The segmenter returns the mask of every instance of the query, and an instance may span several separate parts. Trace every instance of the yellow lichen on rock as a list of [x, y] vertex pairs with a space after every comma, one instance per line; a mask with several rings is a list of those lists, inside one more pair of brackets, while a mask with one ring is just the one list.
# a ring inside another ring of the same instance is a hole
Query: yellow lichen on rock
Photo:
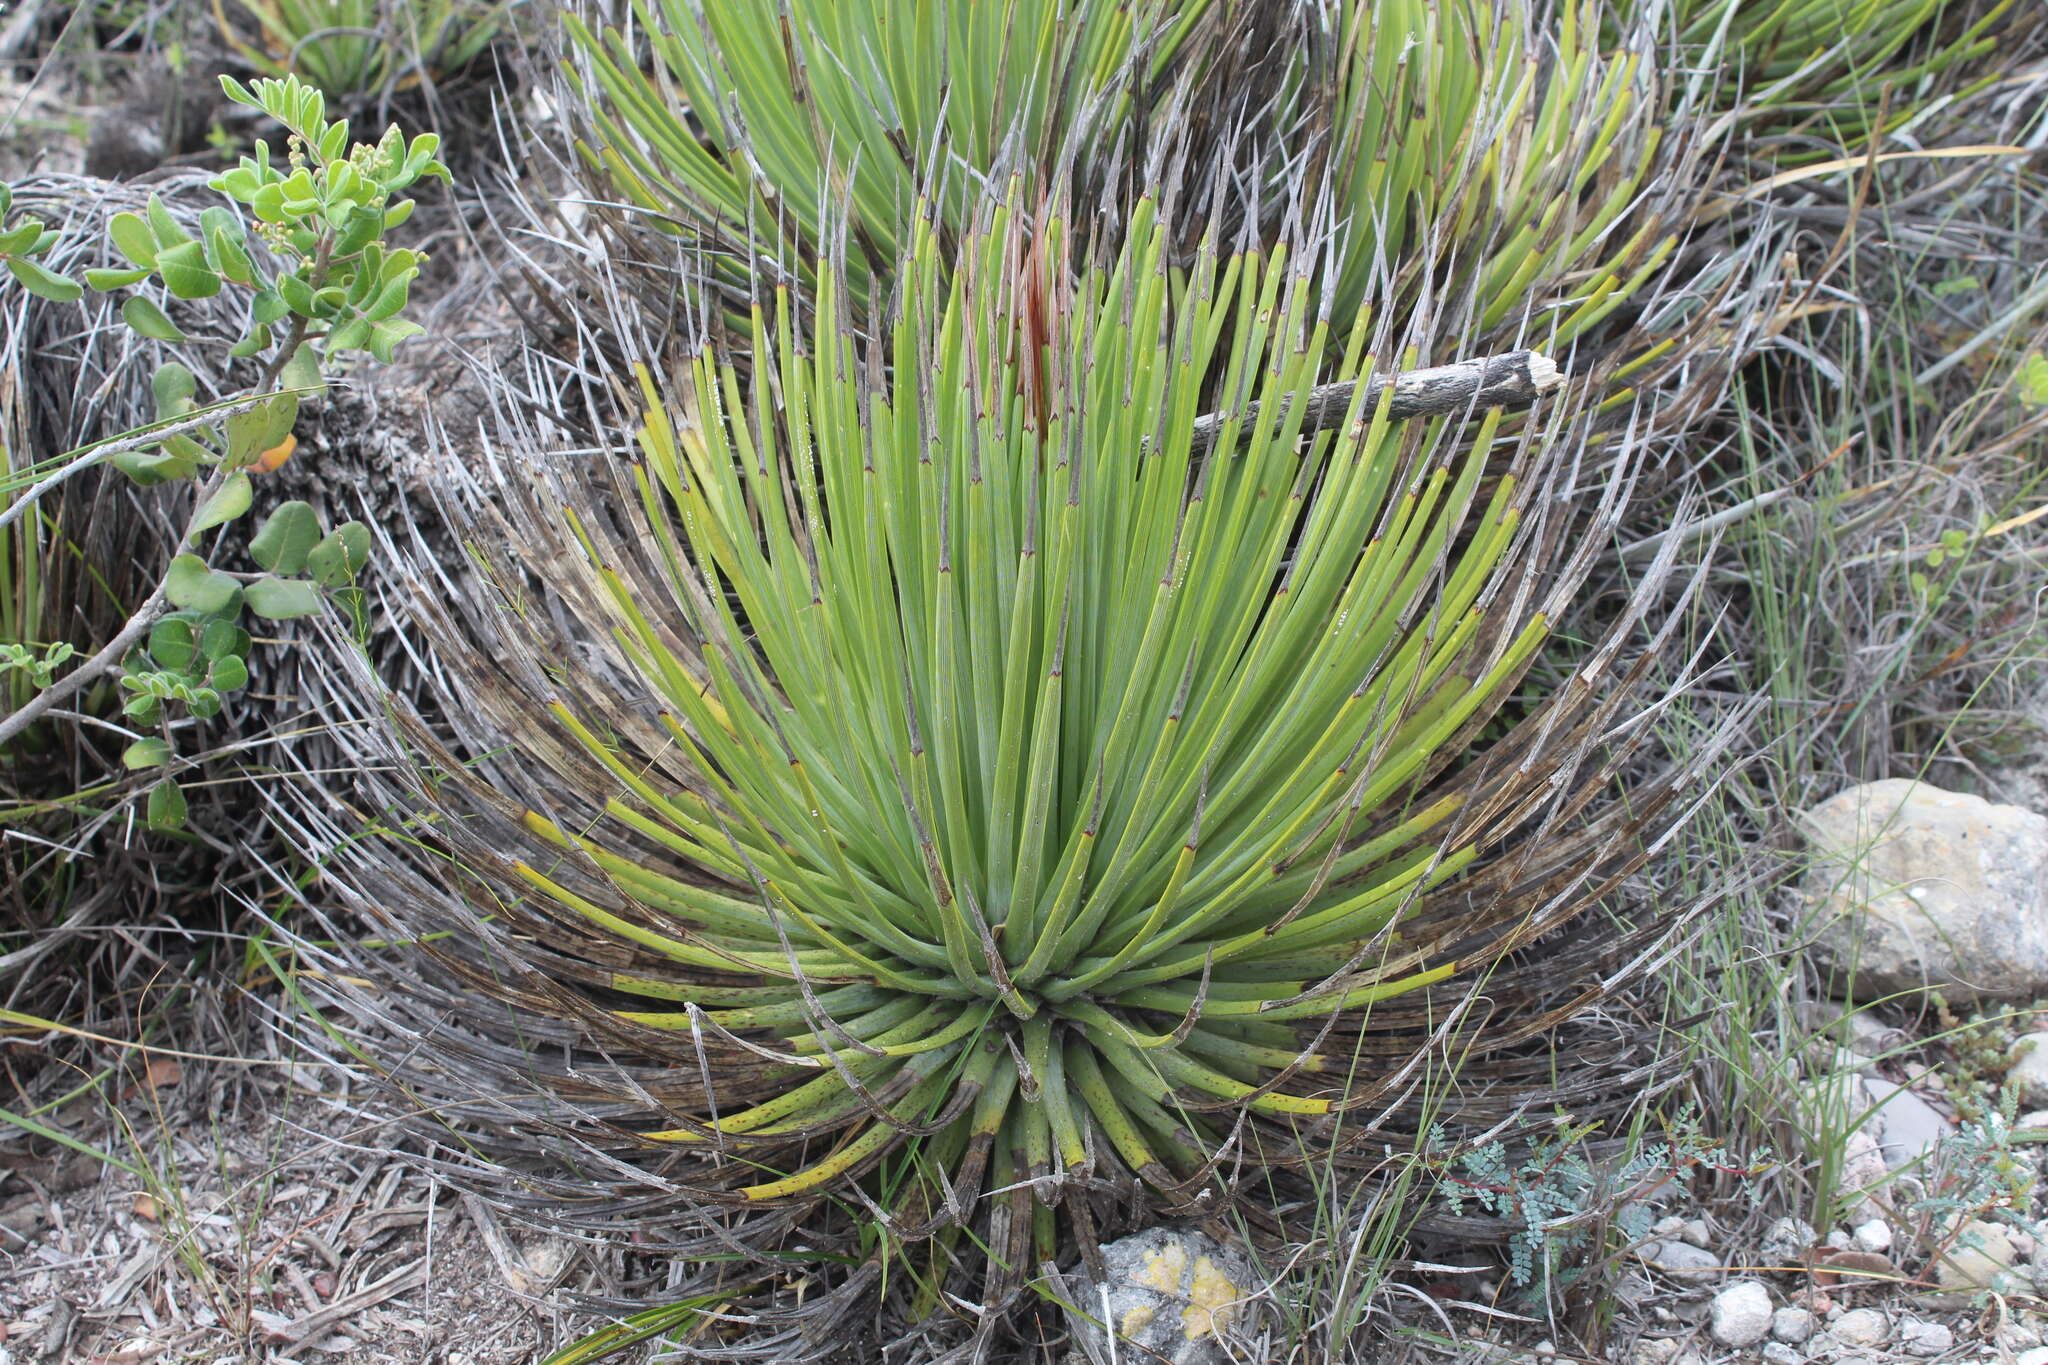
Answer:
[[1207, 1334], [1219, 1336], [1228, 1330], [1237, 1305], [1246, 1297], [1244, 1288], [1234, 1283], [1209, 1256], [1199, 1256], [1195, 1263], [1193, 1282], [1189, 1295], [1192, 1304], [1182, 1314], [1184, 1334], [1191, 1339]]
[[[1192, 1340], [1204, 1336], [1219, 1336], [1228, 1330], [1235, 1306], [1245, 1297], [1246, 1290], [1237, 1284], [1207, 1255], [1196, 1256], [1191, 1273], [1187, 1248], [1178, 1242], [1167, 1244], [1148, 1257], [1142, 1270], [1132, 1277], [1134, 1283], [1190, 1301], [1181, 1316], [1184, 1335]], [[1130, 1320], [1142, 1311], [1145, 1325], [1151, 1320], [1151, 1309], [1140, 1309], [1126, 1315], [1122, 1330], [1127, 1337], [1136, 1334]]]
[[1124, 1337], [1134, 1338], [1150, 1325], [1156, 1315], [1155, 1309], [1150, 1306], [1137, 1306], [1126, 1312], [1120, 1323], [1119, 1330]]
[[1186, 1248], [1177, 1242], [1169, 1242], [1148, 1257], [1142, 1270], [1132, 1277], [1134, 1283], [1168, 1294], [1181, 1295], [1183, 1281], [1186, 1275], [1188, 1258]]

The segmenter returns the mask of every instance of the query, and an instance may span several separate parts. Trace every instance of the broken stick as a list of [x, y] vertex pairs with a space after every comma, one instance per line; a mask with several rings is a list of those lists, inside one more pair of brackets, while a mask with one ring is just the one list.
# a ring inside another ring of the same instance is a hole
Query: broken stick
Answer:
[[[1496, 408], [1524, 408], [1563, 382], [1564, 375], [1550, 358], [1532, 350], [1520, 350], [1499, 355], [1386, 375], [1368, 377], [1362, 413], [1370, 418], [1388, 384], [1393, 388], [1388, 414], [1392, 421]], [[1314, 387], [1306, 396], [1303, 433], [1341, 426], [1350, 408], [1358, 382], [1348, 381]], [[1230, 415], [1216, 412], [1195, 419], [1192, 451], [1200, 456], [1217, 442]], [[1250, 428], [1260, 407], [1255, 401], [1244, 410], [1243, 429]]]

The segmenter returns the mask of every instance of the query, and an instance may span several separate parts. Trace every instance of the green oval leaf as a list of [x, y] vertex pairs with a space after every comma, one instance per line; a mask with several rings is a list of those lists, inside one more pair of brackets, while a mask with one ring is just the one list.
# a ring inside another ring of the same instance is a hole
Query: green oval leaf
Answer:
[[161, 738], [150, 737], [135, 741], [124, 750], [122, 757], [123, 766], [130, 770], [137, 770], [165, 765], [172, 759], [173, 752], [168, 742]]
[[74, 302], [83, 295], [83, 287], [76, 282], [49, 270], [34, 261], [18, 257], [9, 257], [6, 261], [7, 267], [17, 281], [33, 295], [53, 302], [64, 303]]
[[210, 297], [220, 292], [221, 278], [206, 265], [202, 247], [194, 240], [160, 250], [155, 267], [173, 297], [189, 300]]
[[165, 778], [152, 788], [147, 801], [146, 821], [149, 828], [157, 830], [175, 830], [184, 826], [188, 815], [188, 803], [182, 791], [174, 780]]
[[254, 497], [251, 482], [246, 473], [239, 470], [232, 474], [195, 515], [191, 534], [195, 539], [205, 531], [241, 516], [249, 510]]
[[188, 339], [155, 303], [140, 296], [132, 296], [123, 303], [121, 311], [123, 319], [132, 330], [145, 337], [163, 342], [182, 343]]
[[166, 596], [177, 607], [209, 613], [228, 613], [237, 605], [241, 587], [235, 580], [227, 575], [210, 570], [200, 558], [189, 553], [176, 556], [169, 567], [165, 579]]
[[246, 663], [240, 658], [231, 655], [216, 660], [211, 664], [207, 677], [208, 686], [220, 692], [235, 692], [247, 686], [249, 674]]
[[196, 379], [192, 372], [180, 363], [173, 361], [159, 366], [152, 376], [151, 385], [159, 418], [181, 415], [192, 407], [191, 399], [196, 391]]
[[132, 212], [123, 212], [114, 216], [109, 225], [109, 234], [116, 248], [135, 266], [147, 269], [155, 267], [158, 241], [142, 217]]
[[230, 620], [216, 619], [206, 623], [200, 638], [200, 652], [208, 661], [217, 661], [231, 657], [245, 657], [251, 643], [250, 635]]
[[248, 586], [245, 595], [246, 605], [259, 616], [275, 620], [294, 619], [318, 614], [324, 607], [322, 596], [313, 585], [303, 580], [265, 577]]
[[317, 583], [329, 587], [340, 587], [352, 581], [367, 563], [371, 545], [371, 538], [367, 526], [359, 521], [352, 521], [337, 528], [317, 544], [307, 557], [306, 568]]
[[148, 654], [158, 667], [170, 670], [183, 670], [189, 667], [197, 653], [197, 639], [192, 619], [182, 616], [168, 616], [159, 620], [152, 628], [148, 644]]
[[297, 415], [297, 395], [288, 392], [276, 394], [249, 408], [231, 415], [227, 420], [228, 454], [231, 463], [239, 466], [251, 463], [264, 452], [279, 444], [291, 430]]
[[306, 570], [309, 553], [321, 543], [322, 533], [318, 518], [310, 505], [302, 501], [294, 500], [279, 505], [265, 520], [261, 528], [249, 543], [249, 555], [266, 572], [285, 575], [296, 575]]

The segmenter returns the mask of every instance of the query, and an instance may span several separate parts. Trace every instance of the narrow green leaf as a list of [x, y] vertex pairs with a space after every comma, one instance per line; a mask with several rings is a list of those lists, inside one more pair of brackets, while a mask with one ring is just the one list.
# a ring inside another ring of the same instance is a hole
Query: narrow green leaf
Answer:
[[146, 203], [148, 226], [154, 237], [159, 260], [165, 249], [193, 243], [191, 236], [176, 222], [159, 195], [152, 193]]
[[115, 269], [91, 268], [85, 272], [85, 283], [95, 291], [106, 292], [136, 284], [149, 277], [152, 272], [145, 268], [119, 270]]

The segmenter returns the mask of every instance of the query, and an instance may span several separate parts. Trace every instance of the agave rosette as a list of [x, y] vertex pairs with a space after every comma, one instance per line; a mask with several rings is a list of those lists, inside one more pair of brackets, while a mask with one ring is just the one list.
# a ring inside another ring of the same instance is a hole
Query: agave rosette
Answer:
[[[1605, 990], [1612, 943], [1596, 937], [1537, 962], [1515, 953], [1604, 894], [1645, 852], [1634, 834], [1668, 802], [1676, 780], [1643, 784], [1628, 810], [1585, 810], [1631, 745], [1609, 726], [1620, 641], [1660, 592], [1661, 564], [1576, 682], [1487, 729], [1584, 573], [1628, 486], [1626, 461], [1602, 477], [1586, 521], [1555, 510], [1587, 430], [1583, 395], [1528, 418], [1396, 423], [1360, 397], [1338, 430], [1304, 430], [1304, 398], [1318, 375], [1373, 372], [1371, 319], [1331, 320], [1315, 252], [1203, 246], [1183, 264], [1149, 199], [1102, 267], [1068, 273], [1061, 216], [1021, 215], [1008, 200], [954, 244], [919, 218], [884, 334], [863, 341], [835, 268], [821, 274], [815, 342], [796, 333], [786, 296], [755, 309], [744, 369], [706, 353], [646, 396], [632, 507], [582, 477], [563, 483], [559, 546], [538, 517], [514, 536], [571, 624], [526, 615], [462, 691], [509, 742], [476, 773], [416, 731], [431, 778], [412, 798], [435, 859], [361, 842], [338, 851], [334, 871], [450, 968], [459, 987], [429, 1008], [486, 1029], [499, 1000], [519, 1038], [559, 1040], [504, 1072], [492, 1105], [610, 1165], [605, 1185], [770, 1211], [769, 1230], [823, 1200], [869, 1201], [896, 1242], [978, 1225], [999, 1280], [1058, 1252], [1058, 1208], [1088, 1228], [1131, 1199], [1180, 1210], [1229, 1193], [1218, 1163], [1284, 1166], [1346, 1151], [1445, 1045], [1479, 1058], [1538, 1035]], [[1217, 392], [1229, 399], [1213, 450], [1196, 443], [1197, 419]], [[1466, 1018], [1474, 972], [1513, 1020]], [[1052, 319], [1035, 365], [1014, 344], [1030, 313]], [[443, 1056], [497, 1069], [504, 1054], [451, 1039]]]

